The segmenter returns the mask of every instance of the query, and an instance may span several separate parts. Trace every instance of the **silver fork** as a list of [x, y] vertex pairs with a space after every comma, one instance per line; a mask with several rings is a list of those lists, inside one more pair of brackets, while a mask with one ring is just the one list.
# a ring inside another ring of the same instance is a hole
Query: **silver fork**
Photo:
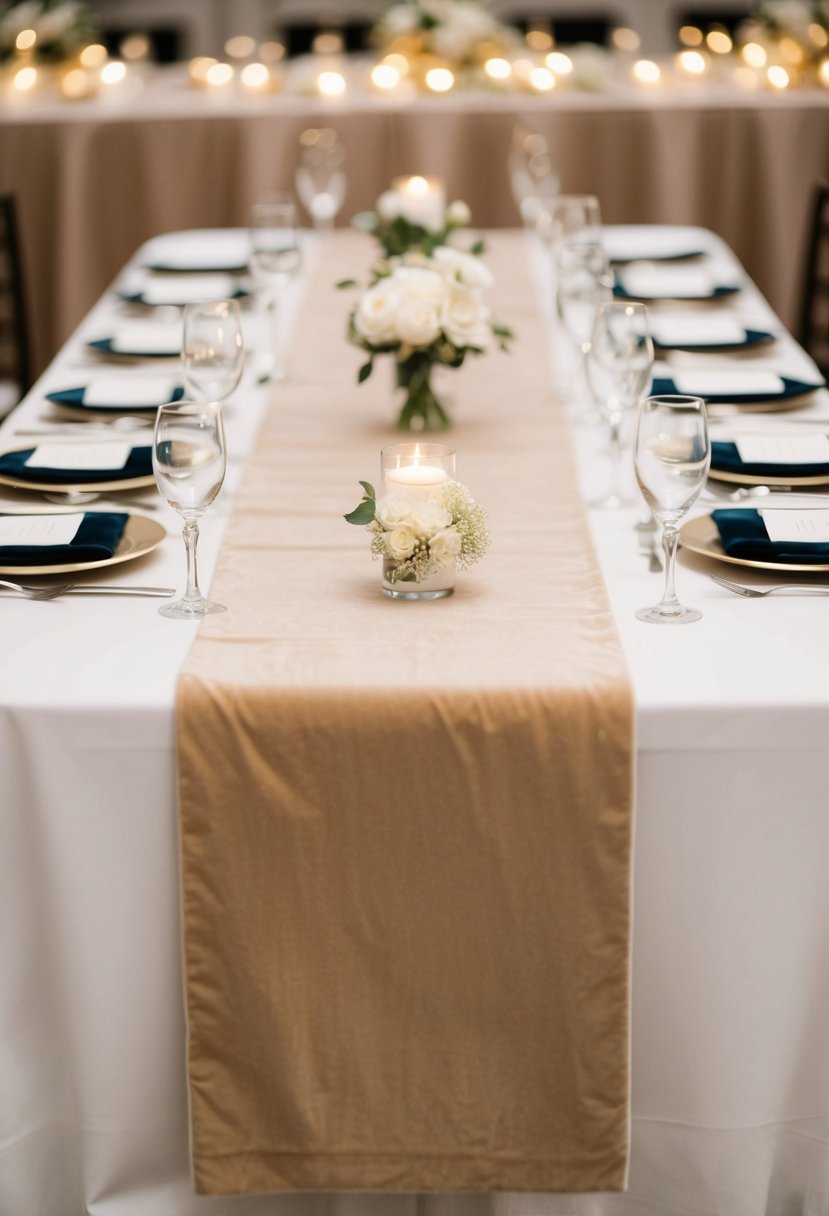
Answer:
[[37, 587], [21, 585], [7, 580], [0, 579], [0, 587], [4, 587], [15, 591], [29, 599], [38, 600], [49, 600], [54, 599], [72, 589], [73, 584], [57, 584]]
[[717, 575], [708, 576], [718, 585], [735, 594], [749, 598], [764, 597], [777, 592], [783, 593], [829, 595], [829, 586], [809, 584], [790, 584], [776, 585], [769, 587], [757, 587], [743, 585]]

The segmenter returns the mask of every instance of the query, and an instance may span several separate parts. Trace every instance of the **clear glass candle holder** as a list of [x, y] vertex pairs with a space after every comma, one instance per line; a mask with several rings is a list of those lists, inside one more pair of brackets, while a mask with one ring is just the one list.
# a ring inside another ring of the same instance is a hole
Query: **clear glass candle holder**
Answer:
[[[448, 445], [420, 441], [396, 443], [381, 450], [381, 475], [377, 498], [384, 499], [398, 491], [406, 491], [425, 502], [440, 503], [441, 489], [448, 483], [456, 480], [456, 452]], [[454, 561], [419, 581], [390, 578], [398, 563], [384, 557], [381, 585], [384, 594], [394, 599], [421, 600], [445, 598], [453, 593], [456, 571]], [[418, 543], [424, 543], [425, 535], [417, 536]]]

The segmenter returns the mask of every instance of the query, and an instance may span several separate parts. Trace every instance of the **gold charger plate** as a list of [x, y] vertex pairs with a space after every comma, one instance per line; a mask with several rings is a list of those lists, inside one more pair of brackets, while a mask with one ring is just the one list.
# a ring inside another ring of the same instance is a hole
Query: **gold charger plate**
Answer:
[[824, 474], [806, 477], [776, 477], [744, 474], [717, 470], [711, 468], [709, 476], [713, 480], [748, 486], [765, 485], [794, 488], [829, 485], [829, 474]]
[[[26, 478], [19, 478], [0, 472], [0, 485], [6, 485], [18, 489], [60, 493], [72, 492], [95, 493], [106, 491], [135, 489], [155, 485], [155, 478], [152, 473], [135, 477], [115, 479], [106, 481], [64, 482], [53, 481], [42, 483]], [[33, 445], [29, 444], [15, 448], [3, 450], [2, 455], [30, 450]], [[132, 445], [134, 446], [152, 446], [148, 443], [144, 445]]]
[[69, 573], [104, 568], [140, 557], [152, 551], [166, 537], [166, 532], [159, 522], [142, 515], [129, 513], [125, 527], [114, 554], [110, 557], [96, 561], [70, 563], [50, 564], [42, 566], [26, 565], [20, 566], [0, 565], [0, 575], [31, 575]]
[[710, 418], [725, 418], [754, 413], [775, 413], [804, 408], [809, 402], [809, 398], [813, 396], [817, 389], [810, 389], [809, 391], [798, 395], [769, 401], [755, 402], [720, 402], [707, 405], [707, 412]]
[[745, 567], [772, 570], [780, 572], [829, 572], [829, 562], [822, 564], [814, 563], [800, 564], [754, 560], [727, 555], [723, 549], [718, 530], [710, 514], [709, 514], [692, 519], [681, 528], [679, 536], [682, 547], [691, 552], [720, 561]]

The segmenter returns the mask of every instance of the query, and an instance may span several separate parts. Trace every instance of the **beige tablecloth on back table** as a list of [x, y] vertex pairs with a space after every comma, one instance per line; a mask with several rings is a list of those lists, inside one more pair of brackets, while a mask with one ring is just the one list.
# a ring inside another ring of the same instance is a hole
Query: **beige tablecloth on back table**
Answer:
[[325, 257], [300, 321], [293, 384], [277, 391], [237, 505], [212, 592], [231, 609], [205, 622], [179, 683], [178, 724], [193, 1158], [197, 1189], [213, 1193], [278, 1190], [614, 1190], [625, 1183], [628, 1128], [628, 978], [631, 704], [623, 661], [577, 495], [564, 428], [550, 401], [544, 333], [533, 312], [522, 237], [499, 238], [492, 257], [502, 315], [521, 335], [514, 355], [492, 354], [457, 375], [459, 474], [489, 510], [494, 542], [490, 556], [444, 602], [400, 603], [382, 598], [364, 532], [343, 523], [389, 434], [391, 367], [358, 390], [353, 375], [360, 357], [342, 341], [348, 300], [331, 287], [338, 278], [364, 271], [372, 253], [367, 238], [341, 237]]

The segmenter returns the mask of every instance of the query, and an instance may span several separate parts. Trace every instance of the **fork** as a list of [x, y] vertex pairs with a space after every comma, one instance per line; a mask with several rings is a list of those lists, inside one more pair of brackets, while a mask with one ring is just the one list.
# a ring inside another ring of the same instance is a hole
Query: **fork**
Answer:
[[738, 595], [750, 598], [764, 597], [774, 593], [809, 594], [824, 595], [829, 594], [829, 586], [809, 584], [787, 584], [762, 587], [747, 586], [722, 577], [717, 575], [708, 576], [719, 586]]
[[54, 599], [72, 589], [73, 584], [57, 584], [33, 587], [19, 584], [6, 580], [0, 579], [0, 586], [13, 590], [32, 600], [49, 600]]

